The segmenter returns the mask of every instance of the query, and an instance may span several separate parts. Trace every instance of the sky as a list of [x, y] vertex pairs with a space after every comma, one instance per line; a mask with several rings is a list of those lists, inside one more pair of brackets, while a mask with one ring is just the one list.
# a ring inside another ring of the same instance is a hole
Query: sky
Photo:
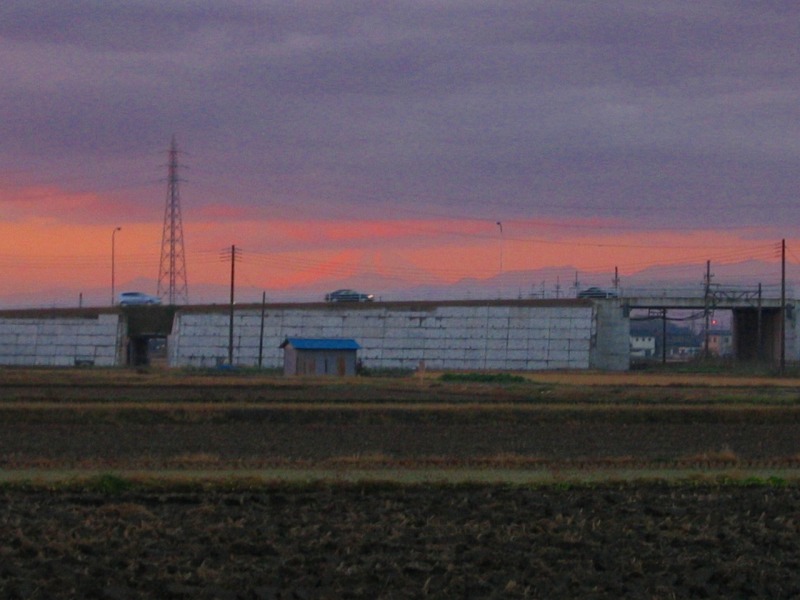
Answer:
[[580, 271], [582, 281], [606, 281], [616, 267], [623, 280], [657, 268], [701, 280], [699, 265], [764, 261], [773, 277], [780, 239], [786, 239], [790, 262], [800, 262], [800, 214], [795, 209], [800, 180], [800, 4], [787, 0], [506, 0], [313, 1], [4, 0], [0, 10], [0, 303], [56, 303], [82, 294], [91, 305], [110, 302], [112, 236], [116, 287], [156, 293], [167, 188], [168, 149], [174, 135], [179, 149], [179, 186], [190, 301], [225, 301], [231, 269], [222, 252], [235, 244], [241, 251], [236, 283], [247, 289], [314, 299], [331, 286], [365, 285], [388, 297], [414, 287], [506, 280], [513, 292], [536, 285], [545, 270]]

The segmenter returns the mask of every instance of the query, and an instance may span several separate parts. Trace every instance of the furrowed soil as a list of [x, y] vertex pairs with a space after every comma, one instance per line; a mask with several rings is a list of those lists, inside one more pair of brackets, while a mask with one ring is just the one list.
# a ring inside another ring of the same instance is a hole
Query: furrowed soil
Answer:
[[[800, 486], [795, 475], [800, 462], [800, 382], [736, 378], [670, 381], [615, 378], [601, 383], [571, 375], [568, 383], [543, 378], [505, 384], [455, 383], [414, 379], [335, 382], [258, 377], [96, 371], [0, 371], [0, 473], [7, 482], [0, 487], [0, 598], [490, 598], [574, 598], [797, 597], [800, 593]], [[572, 469], [578, 478], [533, 485], [336, 481], [344, 469], [366, 469], [379, 474], [421, 468], [483, 472]], [[647, 479], [580, 483], [580, 473], [634, 467], [649, 473]], [[329, 472], [331, 476], [300, 482], [277, 479], [279, 470]], [[215, 481], [195, 477], [163, 479], [163, 470], [221, 474]], [[690, 479], [668, 482], [658, 474], [675, 468], [691, 469]], [[61, 472], [86, 474], [85, 478], [36, 479]], [[115, 473], [148, 472], [152, 478], [125, 479]], [[247, 479], [260, 469], [266, 477]], [[751, 468], [764, 475], [747, 478]]]
[[0, 592], [4, 598], [496, 598], [796, 598], [800, 592], [798, 547], [800, 494], [797, 488], [738, 487], [705, 485], [623, 484], [561, 489], [552, 487], [341, 485], [320, 484], [297, 487], [279, 485], [254, 491], [76, 493], [15, 490], [1, 493]]

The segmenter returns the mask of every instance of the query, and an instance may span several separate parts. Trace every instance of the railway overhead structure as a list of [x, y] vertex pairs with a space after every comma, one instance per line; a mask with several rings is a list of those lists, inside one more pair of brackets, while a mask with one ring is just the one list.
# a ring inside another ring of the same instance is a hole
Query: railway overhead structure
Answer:
[[776, 286], [751, 286], [745, 287], [723, 286], [716, 284], [699, 289], [627, 290], [619, 299], [627, 316], [636, 309], [650, 310], [651, 314], [659, 311], [666, 317], [667, 310], [684, 310], [703, 311], [706, 318], [705, 331], [709, 330], [708, 317], [714, 310], [731, 310], [731, 329], [735, 359], [742, 361], [776, 362], [784, 360], [786, 355], [797, 356], [797, 324], [795, 316], [795, 298], [787, 299], [785, 291]]

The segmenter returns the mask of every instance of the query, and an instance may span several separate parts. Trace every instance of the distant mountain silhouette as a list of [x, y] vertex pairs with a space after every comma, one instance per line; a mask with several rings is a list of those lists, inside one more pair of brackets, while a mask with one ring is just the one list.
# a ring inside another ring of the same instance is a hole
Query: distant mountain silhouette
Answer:
[[[253, 303], [261, 301], [262, 293], [266, 292], [268, 302], [322, 302], [326, 292], [342, 288], [350, 288], [375, 295], [376, 300], [420, 300], [526, 298], [562, 298], [575, 297], [578, 290], [590, 287], [613, 288], [614, 272], [583, 272], [569, 265], [532, 270], [510, 271], [485, 279], [466, 278], [450, 283], [419, 283], [403, 277], [390, 277], [372, 272], [366, 272], [347, 278], [322, 278], [311, 284], [282, 289], [260, 288], [247, 284], [236, 284], [236, 303]], [[619, 275], [620, 293], [630, 290], [692, 289], [702, 293], [706, 264], [701, 263], [649, 267], [635, 273]], [[0, 308], [39, 307], [75, 307], [81, 302], [86, 306], [110, 306], [110, 289], [101, 287], [82, 290], [63, 287], [0, 296]], [[712, 285], [755, 288], [759, 283], [765, 288], [777, 289], [780, 284], [780, 262], [750, 261], [726, 264], [712, 264]], [[189, 299], [192, 304], [229, 303], [229, 284], [194, 284], [189, 280]], [[139, 291], [155, 293], [156, 281], [144, 278], [116, 283], [116, 291]], [[800, 265], [789, 263], [787, 267], [787, 296], [794, 297], [794, 282], [800, 281]]]

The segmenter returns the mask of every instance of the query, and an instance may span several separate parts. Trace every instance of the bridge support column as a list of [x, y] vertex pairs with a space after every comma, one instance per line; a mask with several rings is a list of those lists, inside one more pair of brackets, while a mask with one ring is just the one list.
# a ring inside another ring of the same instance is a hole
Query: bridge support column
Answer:
[[630, 367], [630, 328], [629, 309], [621, 305], [619, 299], [599, 299], [593, 301], [595, 330], [590, 350], [589, 368], [602, 370], [619, 371], [627, 371]]
[[[769, 363], [776, 363], [780, 360], [781, 312], [779, 308], [760, 308], [747, 307], [745, 308], [733, 308], [732, 313], [732, 327], [734, 351], [736, 359], [742, 361]], [[787, 332], [791, 326], [787, 321]], [[793, 347], [787, 343], [787, 348]]]

